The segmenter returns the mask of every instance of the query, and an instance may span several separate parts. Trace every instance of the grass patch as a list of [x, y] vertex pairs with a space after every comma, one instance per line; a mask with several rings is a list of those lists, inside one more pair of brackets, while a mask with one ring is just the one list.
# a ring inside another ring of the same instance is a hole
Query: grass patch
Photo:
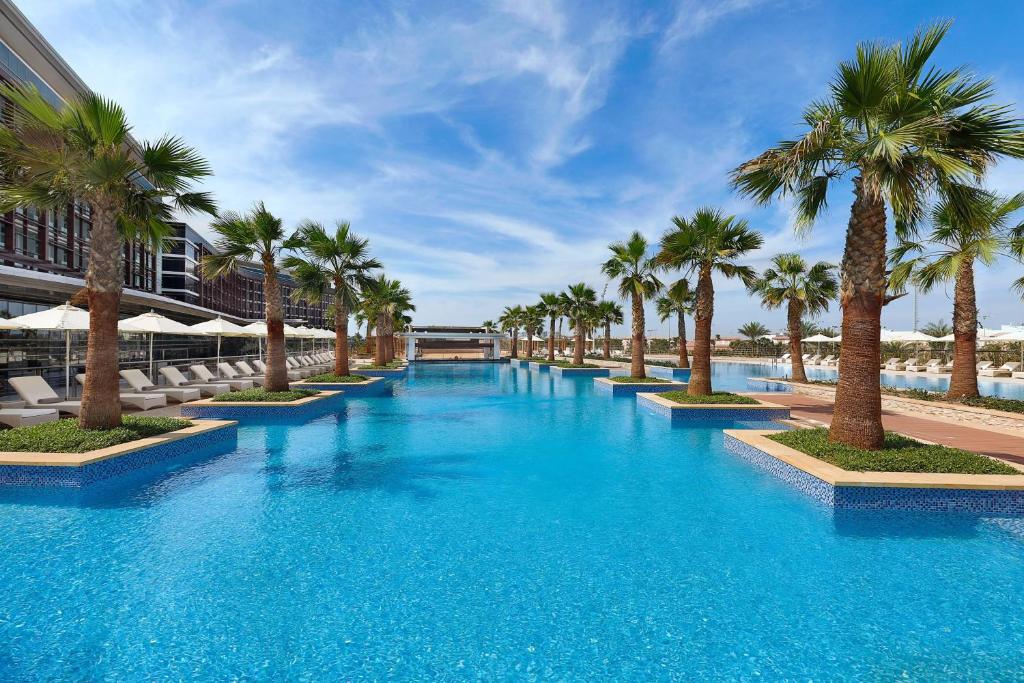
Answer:
[[711, 405], [755, 405], [760, 403], [755, 399], [750, 397], [728, 392], [714, 392], [709, 395], [701, 395], [691, 396], [685, 391], [674, 391], [656, 394], [676, 403], [696, 405], [702, 404]]
[[560, 360], [549, 364], [557, 367], [573, 369], [596, 369], [602, 367], [597, 365], [585, 363], [581, 364], [575, 364], [570, 361]]
[[332, 373], [327, 373], [323, 374], [317, 375], [308, 378], [302, 381], [308, 382], [338, 384], [349, 384], [367, 381], [370, 378], [360, 375], [336, 375]]
[[364, 366], [356, 369], [367, 370], [392, 370], [401, 369], [404, 365], [400, 362], [396, 361], [392, 361], [384, 365], [374, 365]]
[[316, 395], [319, 391], [302, 389], [276, 392], [269, 392], [262, 388], [254, 388], [245, 390], [221, 394], [210, 399], [216, 402], [290, 402]]
[[0, 451], [70, 453], [82, 453], [159, 435], [185, 428], [191, 424], [190, 420], [177, 418], [132, 416], [124, 415], [121, 427], [105, 430], [80, 428], [77, 419], [72, 418], [32, 426], [13, 428], [0, 431]]
[[828, 441], [828, 430], [823, 428], [813, 429], [800, 429], [773, 435], [768, 438], [806, 454], [850, 471], [980, 474], [1003, 474], [1020, 475], [1019, 471], [1002, 462], [971, 452], [939, 445], [929, 445], [892, 433], [886, 433], [883, 449], [876, 451], [864, 450]]
[[619, 383], [640, 384], [665, 384], [672, 383], [668, 380], [652, 377], [613, 376], [609, 378], [611, 381]]

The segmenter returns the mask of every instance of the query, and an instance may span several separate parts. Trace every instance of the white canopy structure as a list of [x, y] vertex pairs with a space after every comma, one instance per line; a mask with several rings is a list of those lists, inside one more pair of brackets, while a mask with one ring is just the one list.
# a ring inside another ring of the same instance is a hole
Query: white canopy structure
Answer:
[[16, 322], [12, 319], [0, 318], [0, 330], [16, 330], [25, 329], [26, 326], [22, 324]]
[[915, 343], [922, 342], [926, 343], [938, 341], [938, 338], [916, 331], [897, 331], [883, 330], [882, 341], [891, 342]]
[[153, 375], [153, 342], [155, 334], [186, 335], [195, 335], [199, 334], [187, 325], [173, 320], [151, 310], [146, 313], [119, 321], [118, 326], [119, 331], [129, 333], [141, 333], [149, 335], [149, 372], [150, 380], [155, 382]]
[[216, 375], [220, 376], [221, 341], [223, 336], [234, 337], [256, 336], [255, 333], [248, 332], [242, 327], [225, 320], [218, 316], [217, 318], [193, 325], [190, 329], [195, 333], [213, 336], [215, 335], [217, 339], [217, 366]]
[[834, 338], [821, 334], [816, 334], [802, 340], [804, 342], [818, 343], [825, 342], [834, 342], [839, 340], [839, 337]]
[[4, 322], [19, 325], [24, 329], [45, 330], [58, 330], [64, 332], [65, 342], [65, 397], [69, 397], [70, 389], [70, 331], [89, 331], [89, 315], [86, 310], [76, 307], [68, 303], [46, 310], [17, 317]]

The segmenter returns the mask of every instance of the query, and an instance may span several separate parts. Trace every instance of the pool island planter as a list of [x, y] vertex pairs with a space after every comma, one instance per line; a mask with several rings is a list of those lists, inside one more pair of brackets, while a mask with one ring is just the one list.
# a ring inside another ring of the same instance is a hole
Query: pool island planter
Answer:
[[589, 368], [574, 368], [564, 367], [557, 365], [549, 365], [550, 373], [555, 376], [562, 377], [606, 377], [610, 376], [610, 369], [601, 367]]
[[529, 364], [529, 368], [531, 371], [544, 372], [549, 372], [553, 364], [551, 362], [541, 361], [530, 361]]
[[698, 421], [718, 420], [723, 421], [770, 421], [791, 419], [790, 407], [757, 399], [757, 404], [683, 404], [672, 401], [655, 393], [637, 394], [638, 406], [668, 418], [674, 422], [691, 420]]
[[409, 367], [407, 364], [397, 368], [375, 369], [352, 367], [352, 373], [368, 377], [376, 377], [390, 379], [400, 379], [404, 378], [408, 375]]
[[294, 421], [314, 418], [338, 408], [344, 395], [342, 391], [322, 391], [318, 394], [292, 401], [218, 401], [207, 399], [181, 404], [181, 417], [213, 419], [227, 419], [247, 422], [255, 420], [264, 421], [281, 420]]
[[608, 378], [597, 377], [593, 381], [598, 392], [616, 396], [631, 396], [643, 393], [658, 393], [672, 391], [686, 391], [688, 384], [668, 381], [658, 382], [618, 382]]
[[[890, 472], [863, 472], [846, 470], [769, 439], [780, 430], [723, 430], [726, 449], [826, 505], [838, 509], [906, 510], [969, 513], [1024, 514], [1024, 475]], [[1024, 468], [1013, 463], [1007, 464], [1024, 472]]]
[[234, 449], [237, 445], [237, 422], [229, 420], [195, 420], [192, 424], [181, 429], [158, 435], [81, 453], [13, 452], [0, 452], [0, 486], [77, 488], [185, 455], [193, 456], [207, 453], [212, 454]]
[[291, 383], [290, 388], [295, 389], [317, 390], [324, 392], [342, 392], [346, 398], [351, 398], [373, 396], [382, 396], [392, 394], [392, 386], [382, 377], [368, 377], [365, 381], [345, 383], [317, 382], [306, 380]]
[[689, 382], [691, 374], [691, 368], [675, 368], [663, 366], [648, 366], [647, 370], [648, 374], [655, 377], [664, 378], [686, 382]]

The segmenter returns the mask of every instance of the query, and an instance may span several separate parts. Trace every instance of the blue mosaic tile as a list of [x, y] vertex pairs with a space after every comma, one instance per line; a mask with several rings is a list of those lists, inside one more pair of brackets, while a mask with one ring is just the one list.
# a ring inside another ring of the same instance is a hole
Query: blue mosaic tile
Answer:
[[791, 418], [789, 407], [735, 408], [711, 408], [692, 406], [685, 406], [673, 407], [660, 404], [642, 394], [637, 394], [638, 406], [652, 412], [670, 419], [674, 422], [695, 421], [766, 422]]
[[529, 369], [533, 371], [542, 372], [550, 372], [551, 367], [552, 366], [546, 363], [534, 362], [529, 362]]
[[761, 378], [747, 378], [747, 386], [749, 390], [760, 392], [771, 392], [792, 393], [792, 388], [790, 385], [767, 379]]
[[672, 368], [660, 366], [651, 366], [649, 370], [649, 374], [656, 377], [683, 381], [688, 383], [691, 373], [691, 368]]
[[302, 383], [298, 385], [292, 385], [305, 389], [309, 389], [329, 391], [342, 391], [345, 398], [393, 395], [393, 385], [385, 379], [381, 378], [381, 380], [366, 384], [310, 383]]
[[594, 381], [594, 386], [598, 392], [614, 396], [634, 396], [641, 393], [660, 393], [672, 391], [684, 391], [687, 387], [687, 383], [652, 383], [630, 384], [610, 382], [612, 383]]
[[0, 465], [0, 486], [45, 487], [80, 487], [182, 456], [201, 457], [216, 455], [230, 451], [237, 447], [237, 426], [231, 425], [216, 430], [205, 432], [112, 458], [78, 467], [66, 466], [42, 466]]
[[606, 368], [565, 368], [558, 366], [551, 366], [550, 371], [552, 374], [560, 377], [606, 377], [610, 376], [610, 369]]
[[354, 368], [353, 373], [369, 377], [382, 377], [390, 379], [404, 379], [408, 374], [408, 365], [398, 369], [374, 370], [359, 368]]
[[1018, 515], [1024, 514], [1024, 490], [995, 490], [850, 486], [835, 487], [805, 472], [729, 435], [725, 435], [724, 444], [728, 450], [742, 457], [756, 466], [786, 482], [820, 502], [831, 507], [842, 509], [902, 510], [990, 514], [994, 513]]
[[256, 405], [235, 406], [210, 404], [200, 405], [186, 403], [181, 405], [181, 416], [186, 417], [212, 419], [229, 419], [247, 423], [256, 421], [265, 422], [301, 423], [333, 411], [341, 410], [345, 395], [341, 393], [331, 397], [294, 406], [278, 406]]

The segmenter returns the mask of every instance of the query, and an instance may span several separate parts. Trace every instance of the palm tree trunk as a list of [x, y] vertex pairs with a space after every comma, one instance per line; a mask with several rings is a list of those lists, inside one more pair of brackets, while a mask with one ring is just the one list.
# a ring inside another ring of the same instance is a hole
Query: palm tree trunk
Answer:
[[603, 349], [603, 353], [605, 361], [610, 359], [611, 343], [611, 324], [608, 322], [606, 322], [605, 327], [605, 335]]
[[286, 391], [290, 388], [287, 371], [283, 316], [283, 302], [275, 264], [272, 258], [264, 258], [263, 262], [264, 274], [265, 311], [267, 328], [267, 372], [264, 386], [267, 392]]
[[565, 341], [562, 330], [563, 330], [563, 320], [561, 316], [558, 319], [558, 344], [560, 353], [564, 353], [565, 345]]
[[553, 362], [555, 357], [554, 355], [555, 335], [555, 316], [550, 316], [548, 344], [547, 359]]
[[975, 397], [979, 396], [977, 376], [977, 314], [976, 297], [973, 268], [973, 260], [965, 258], [961, 263], [955, 281], [953, 318], [954, 350], [953, 366], [949, 389], [946, 395], [950, 398]]
[[585, 328], [581, 321], [577, 321], [575, 327], [574, 349], [573, 360], [573, 365], [583, 365], [584, 363]]
[[701, 266], [696, 291], [696, 301], [694, 313], [695, 331], [695, 343], [691, 375], [688, 385], [688, 395], [708, 395], [712, 394], [711, 373], [711, 336], [714, 301], [714, 289], [710, 267]]
[[[335, 364], [334, 371], [336, 375], [342, 376], [346, 376], [350, 374], [350, 368], [348, 342], [348, 307], [340, 300], [335, 303]], [[340, 286], [335, 289], [340, 292]]]
[[840, 302], [843, 310], [842, 333], [843, 350], [840, 355], [838, 383], [829, 437], [831, 441], [866, 449], [880, 449], [885, 441], [881, 418], [881, 396], [879, 376], [881, 316], [886, 290], [886, 219], [884, 202], [879, 192], [867, 187], [863, 178], [858, 177], [854, 184], [855, 198], [851, 211], [841, 271]]
[[526, 355], [528, 358], [533, 356], [533, 337], [532, 332], [528, 332], [528, 337], [526, 345]]
[[112, 206], [96, 205], [91, 240], [90, 257], [86, 275], [86, 283], [89, 311], [89, 329], [86, 358], [86, 379], [82, 397], [82, 408], [78, 423], [84, 429], [109, 429], [121, 426], [121, 406], [119, 397], [118, 338], [117, 324], [123, 280], [122, 267], [122, 243], [117, 230], [115, 213]]
[[385, 315], [382, 313], [378, 313], [375, 328], [376, 333], [374, 351], [374, 365], [379, 366], [387, 365], [384, 334], [385, 326]]
[[787, 320], [792, 368], [792, 381], [803, 382], [807, 381], [802, 355], [801, 346], [802, 342], [801, 331], [802, 307], [798, 299], [794, 298], [788, 302]]
[[513, 330], [512, 335], [510, 357], [513, 358], [518, 358], [518, 330]]
[[364, 347], [364, 351], [366, 354], [370, 354], [373, 347], [372, 344], [373, 343], [372, 336], [372, 321], [369, 319], [367, 319], [366, 324], [366, 337]]
[[631, 329], [632, 336], [631, 365], [630, 376], [637, 378], [645, 378], [645, 350], [644, 346], [645, 324], [645, 317], [642, 298], [634, 291], [631, 301], [632, 312]]
[[394, 318], [389, 315], [385, 317], [385, 329], [384, 342], [385, 358], [387, 363], [390, 363], [394, 360], [395, 352]]
[[679, 358], [678, 365], [681, 368], [689, 368], [690, 366], [687, 349], [687, 345], [685, 317], [681, 311], [678, 315]]

